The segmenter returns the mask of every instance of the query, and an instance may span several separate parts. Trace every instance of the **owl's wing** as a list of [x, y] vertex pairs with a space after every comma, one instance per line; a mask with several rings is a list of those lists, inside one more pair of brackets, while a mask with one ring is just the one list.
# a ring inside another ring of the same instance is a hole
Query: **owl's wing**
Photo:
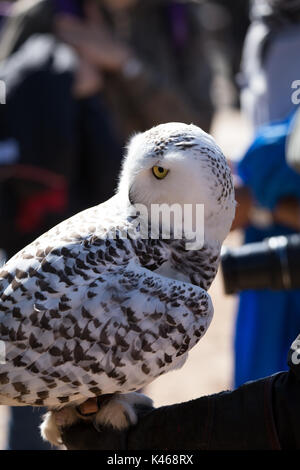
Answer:
[[[0, 336], [6, 347], [6, 363], [0, 366], [0, 404], [24, 404], [58, 406], [68, 402], [100, 394], [135, 390], [145, 385], [161, 374], [181, 364], [188, 350], [193, 347], [205, 332], [211, 320], [213, 311], [211, 301], [206, 291], [191, 284], [169, 279], [140, 266], [136, 260], [122, 262], [122, 250], [116, 251], [116, 243], [95, 239], [88, 244], [44, 252], [40, 259], [15, 259], [2, 274], [2, 292], [0, 306]], [[130, 251], [124, 242], [123, 250], [131, 256]]]
[[[133, 383], [136, 389], [144, 386], [156, 377], [183, 364], [187, 351], [193, 347], [205, 333], [211, 321], [213, 314], [212, 302], [207, 292], [201, 288], [178, 280], [173, 280], [135, 265], [133, 264], [121, 272], [117, 284], [116, 292], [118, 296], [117, 303], [121, 325], [108, 337], [112, 344], [112, 357], [116, 356], [112, 362], [121, 361], [124, 365], [118, 368], [118, 372], [125, 375], [129, 383]], [[113, 312], [117, 311], [113, 308]]]

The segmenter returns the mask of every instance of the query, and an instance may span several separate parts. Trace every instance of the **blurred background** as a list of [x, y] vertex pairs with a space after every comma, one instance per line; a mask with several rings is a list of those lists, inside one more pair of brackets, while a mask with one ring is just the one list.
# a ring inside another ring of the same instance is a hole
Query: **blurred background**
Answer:
[[[300, 175], [290, 167], [286, 157], [289, 139], [299, 134], [296, 125], [300, 64], [297, 60], [300, 43], [300, 1], [292, 0], [30, 0], [0, 1], [0, 80], [6, 87], [5, 104], [0, 104], [0, 245], [2, 262], [61, 220], [85, 208], [103, 202], [113, 194], [125, 145], [130, 135], [160, 123], [172, 121], [192, 122], [213, 135], [227, 157], [233, 172], [238, 204], [236, 218], [225, 246], [238, 247], [246, 243], [260, 242], [271, 236], [286, 236], [300, 231]], [[184, 401], [239, 386], [243, 383], [287, 368], [285, 358], [290, 343], [300, 331], [300, 293], [291, 284], [273, 285], [267, 268], [255, 264], [254, 277], [244, 282], [230, 274], [231, 295], [225, 295], [224, 273], [220, 271], [210, 290], [215, 309], [215, 316], [206, 336], [192, 351], [185, 366], [156, 380], [145, 392], [153, 398], [156, 406]], [[37, 428], [44, 410], [28, 408], [9, 408], [0, 406], [0, 449], [48, 449], [48, 445], [42, 442]]]

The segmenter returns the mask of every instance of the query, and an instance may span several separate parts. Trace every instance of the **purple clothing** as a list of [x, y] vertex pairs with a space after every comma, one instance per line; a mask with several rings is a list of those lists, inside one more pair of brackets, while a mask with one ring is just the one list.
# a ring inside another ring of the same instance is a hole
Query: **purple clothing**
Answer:
[[186, 45], [188, 38], [189, 33], [188, 30], [187, 14], [186, 5], [181, 4], [177, 3], [169, 5], [168, 9], [169, 11], [169, 16], [171, 24], [173, 40], [176, 48], [181, 49]]
[[12, 4], [10, 2], [6, 1], [0, 1], [0, 16], [9, 16], [12, 8]]
[[83, 16], [82, 6], [83, 2], [83, 0], [54, 0], [55, 9], [56, 13], [63, 13], [81, 17]]

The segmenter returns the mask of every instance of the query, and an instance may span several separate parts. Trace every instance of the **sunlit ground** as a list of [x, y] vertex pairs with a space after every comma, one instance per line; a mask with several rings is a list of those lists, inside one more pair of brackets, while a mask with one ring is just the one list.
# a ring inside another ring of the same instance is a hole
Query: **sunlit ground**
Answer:
[[[210, 290], [210, 294], [214, 303], [215, 313], [212, 323], [205, 336], [191, 352], [185, 366], [181, 369], [161, 377], [148, 387], [146, 391], [154, 400], [156, 406], [184, 401], [231, 388], [232, 372], [233, 368], [232, 357], [232, 347], [236, 299], [232, 297], [226, 297], [223, 292], [222, 278], [219, 273]], [[228, 158], [237, 159], [243, 152], [251, 138], [251, 132], [248, 124], [237, 111], [229, 110], [217, 112], [212, 128], [212, 133]], [[10, 412], [5, 406], [0, 406], [0, 449], [5, 449], [7, 420]], [[238, 232], [230, 235], [226, 241], [226, 245], [239, 245], [241, 237]]]

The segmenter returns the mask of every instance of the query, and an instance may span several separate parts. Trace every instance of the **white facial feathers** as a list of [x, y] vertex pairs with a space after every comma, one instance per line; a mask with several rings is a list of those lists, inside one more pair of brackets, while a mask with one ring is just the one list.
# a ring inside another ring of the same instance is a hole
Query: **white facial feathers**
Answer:
[[[222, 152], [211, 136], [193, 124], [189, 125], [175, 122], [159, 125], [143, 133], [135, 135], [129, 143], [120, 180], [119, 191], [134, 204], [145, 204], [148, 208], [152, 204], [203, 204], [205, 208], [205, 216], [206, 230], [215, 232], [216, 238], [222, 242], [229, 230], [234, 216], [235, 206], [233, 184], [230, 170]], [[151, 169], [155, 166], [167, 170], [167, 175], [161, 179], [155, 178]]]

